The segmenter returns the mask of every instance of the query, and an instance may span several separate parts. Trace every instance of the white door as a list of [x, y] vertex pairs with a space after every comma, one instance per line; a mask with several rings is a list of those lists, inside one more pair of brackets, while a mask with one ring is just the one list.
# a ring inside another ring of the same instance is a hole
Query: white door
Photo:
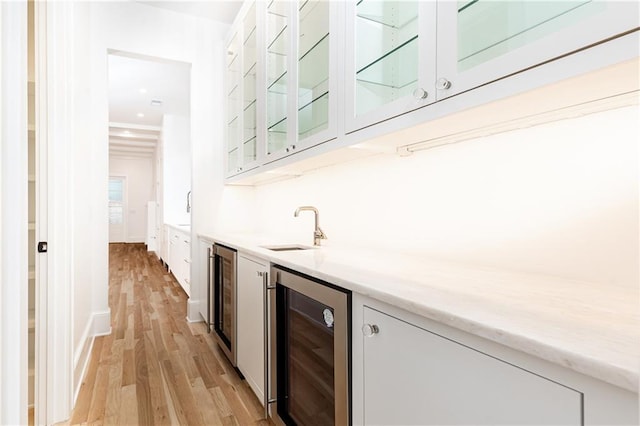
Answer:
[[258, 398], [264, 402], [264, 297], [263, 293], [265, 284], [263, 280], [269, 269], [266, 262], [259, 263], [242, 255], [238, 255], [237, 288], [237, 365]]
[[126, 178], [124, 177], [111, 176], [109, 179], [109, 242], [126, 242]]

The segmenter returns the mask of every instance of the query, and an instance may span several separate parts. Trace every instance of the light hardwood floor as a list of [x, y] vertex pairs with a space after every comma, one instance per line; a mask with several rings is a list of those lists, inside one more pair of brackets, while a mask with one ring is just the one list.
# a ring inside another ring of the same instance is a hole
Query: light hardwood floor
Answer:
[[186, 318], [186, 295], [175, 280], [162, 266], [156, 256], [147, 254], [144, 244], [110, 244], [110, 265], [109, 302], [111, 309], [112, 331], [110, 335], [96, 338], [88, 368], [70, 421], [71, 425], [82, 424], [157, 425], [164, 424], [207, 425], [270, 425], [264, 418], [262, 406], [249, 387], [239, 376], [207, 333], [203, 323], [187, 323]]

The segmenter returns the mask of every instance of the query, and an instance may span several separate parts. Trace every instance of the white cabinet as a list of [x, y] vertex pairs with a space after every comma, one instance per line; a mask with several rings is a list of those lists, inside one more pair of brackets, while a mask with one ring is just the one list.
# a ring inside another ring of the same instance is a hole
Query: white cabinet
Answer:
[[195, 296], [198, 303], [198, 311], [202, 319], [207, 323], [211, 322], [209, 307], [209, 301], [211, 297], [210, 280], [210, 276], [212, 272], [212, 254], [211, 250], [214, 242], [207, 238], [199, 237], [196, 257], [198, 258], [196, 275], [193, 279], [191, 285], [192, 298]]
[[269, 262], [245, 254], [240, 252], [238, 256], [237, 289], [237, 366], [260, 401], [264, 401], [264, 372], [265, 348], [264, 335], [265, 331], [264, 314], [264, 298], [265, 286], [268, 281]]
[[345, 129], [347, 133], [404, 113], [414, 110], [435, 102], [436, 50], [436, 2], [382, 0], [374, 1], [346, 2], [346, 49]]
[[378, 332], [364, 339], [364, 424], [397, 424], [529, 424], [580, 425], [582, 409], [581, 393], [488, 355], [426, 330], [370, 308], [364, 307], [364, 324], [378, 327]]
[[263, 144], [262, 137], [258, 133], [258, 110], [263, 102], [263, 98], [258, 99], [258, 73], [261, 66], [258, 59], [258, 42], [262, 43], [260, 30], [263, 21], [259, 13], [263, 6], [262, 2], [253, 1], [246, 4], [240, 13], [240, 18], [227, 44], [227, 64], [226, 77], [227, 99], [226, 176], [231, 176], [256, 168], [260, 157], [258, 148], [259, 144]]
[[189, 233], [172, 227], [168, 227], [168, 262], [169, 268], [178, 282], [184, 290], [188, 296], [190, 296], [191, 266], [191, 238]]
[[557, 2], [519, 1], [439, 1], [438, 5], [437, 34], [438, 100], [454, 95], [546, 62], [639, 27], [638, 2], [610, 1], [561, 1]]
[[[226, 121], [227, 135], [226, 176], [236, 181], [280, 165], [287, 166], [295, 160], [284, 158], [294, 156], [302, 160], [339, 148], [369, 141], [386, 134], [403, 131], [463, 110], [564, 80], [595, 69], [593, 62], [605, 67], [633, 57], [629, 33], [621, 48], [617, 36], [638, 30], [638, 2], [585, 0], [552, 2], [518, 0], [510, 1], [427, 1], [361, 0], [348, 2], [315, 0], [257, 2], [253, 0], [244, 4], [229, 35], [226, 87], [228, 100]], [[456, 126], [450, 126], [440, 137], [454, 135], [462, 130]], [[477, 126], [489, 126], [502, 120], [498, 114], [494, 120]], [[611, 40], [601, 54], [599, 44]], [[388, 144], [401, 145], [390, 135]], [[584, 56], [583, 48], [595, 53]], [[284, 170], [284, 175], [296, 172]]]
[[354, 293], [352, 310], [353, 404], [353, 425], [372, 424], [397, 425], [419, 424], [588, 425], [623, 425], [638, 424], [639, 418], [638, 394], [612, 385], [536, 357], [442, 324], [364, 296]]

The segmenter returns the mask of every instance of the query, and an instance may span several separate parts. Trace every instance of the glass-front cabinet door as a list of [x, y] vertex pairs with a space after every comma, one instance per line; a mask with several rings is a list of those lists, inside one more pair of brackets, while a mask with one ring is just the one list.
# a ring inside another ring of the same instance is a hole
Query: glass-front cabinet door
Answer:
[[256, 87], [257, 81], [257, 46], [256, 3], [254, 2], [250, 8], [243, 23], [243, 78], [243, 135], [242, 142], [243, 154], [242, 163], [243, 171], [250, 167], [258, 158], [257, 151], [257, 95]]
[[226, 176], [230, 177], [247, 171], [257, 167], [260, 156], [260, 146], [262, 138], [258, 131], [258, 113], [260, 101], [257, 96], [259, 80], [259, 63], [258, 56], [259, 31], [257, 3], [253, 1], [246, 10], [236, 32], [232, 36], [227, 46], [227, 65], [226, 76], [227, 98], [227, 120], [226, 143], [227, 148], [226, 171]]
[[438, 2], [438, 67], [436, 84], [439, 99], [463, 92], [577, 50], [638, 27], [638, 1], [572, 0], [567, 1], [495, 0], [459, 0]]
[[343, 2], [323, 0], [302, 0], [296, 1], [274, 0], [267, 2], [266, 34], [267, 54], [266, 62], [267, 76], [267, 140], [266, 161], [270, 162], [337, 137], [338, 130], [338, 90], [339, 70], [338, 41], [341, 34], [340, 21]]
[[291, 52], [291, 19], [292, 11], [291, 2], [284, 0], [273, 0], [267, 3], [266, 14], [266, 117], [267, 128], [266, 143], [266, 156], [282, 151], [288, 146], [295, 142], [290, 128], [295, 119], [288, 119], [291, 115], [289, 103], [293, 98], [289, 95], [291, 91], [290, 84], [291, 74], [290, 70]]
[[436, 69], [436, 3], [432, 1], [356, 0], [347, 2], [346, 9], [346, 78], [345, 129], [347, 133], [427, 105], [436, 100], [434, 84]]
[[240, 121], [241, 101], [240, 103], [241, 90], [240, 79], [241, 73], [239, 36], [236, 32], [233, 36], [227, 47], [226, 89], [227, 93], [226, 137], [226, 175], [232, 175], [239, 172], [240, 162]]

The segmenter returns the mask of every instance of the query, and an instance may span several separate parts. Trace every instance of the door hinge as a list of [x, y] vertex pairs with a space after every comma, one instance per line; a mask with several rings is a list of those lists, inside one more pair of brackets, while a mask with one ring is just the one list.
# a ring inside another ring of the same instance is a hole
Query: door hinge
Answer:
[[37, 249], [39, 253], [46, 253], [48, 249], [48, 243], [45, 241], [40, 241], [42, 242], [38, 242]]

